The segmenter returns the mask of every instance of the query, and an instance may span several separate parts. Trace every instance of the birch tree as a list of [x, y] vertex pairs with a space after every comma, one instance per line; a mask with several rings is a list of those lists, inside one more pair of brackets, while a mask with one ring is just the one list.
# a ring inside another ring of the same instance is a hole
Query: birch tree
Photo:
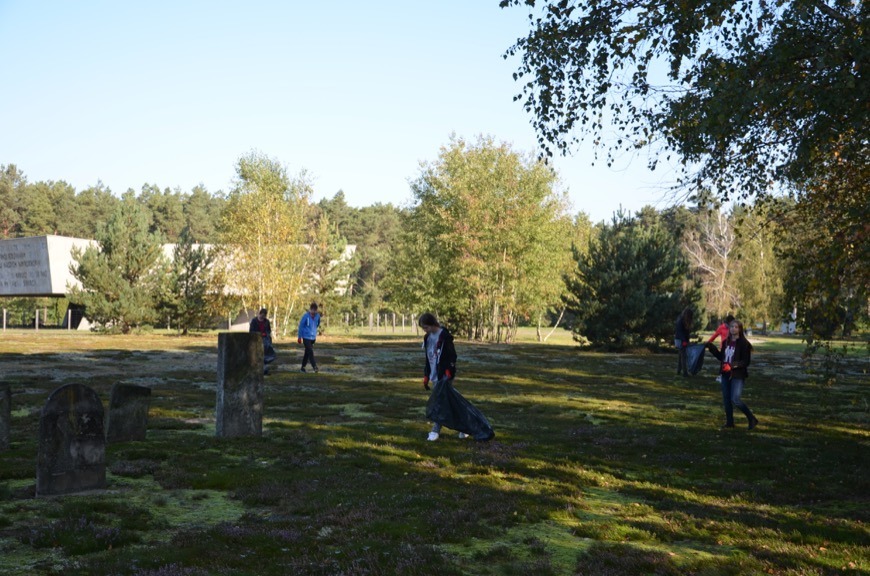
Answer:
[[550, 281], [553, 276], [560, 276], [565, 255], [570, 248], [570, 220], [565, 218], [566, 198], [555, 192], [556, 174], [546, 165], [515, 152], [506, 144], [496, 144], [492, 138], [480, 137], [473, 144], [454, 136], [448, 146], [443, 147], [437, 161], [423, 166], [421, 177], [411, 185], [415, 200], [414, 214], [410, 221], [415, 229], [411, 236], [421, 243], [429, 257], [431, 268], [418, 270], [436, 287], [430, 293], [442, 314], [446, 312], [460, 333], [475, 339], [510, 342], [520, 320], [530, 318], [542, 305], [557, 302], [559, 294]]
[[683, 243], [683, 249], [692, 268], [700, 275], [707, 311], [715, 313], [716, 317], [720, 318], [739, 307], [739, 291], [734, 277], [739, 265], [736, 255], [736, 233], [727, 215], [718, 209], [703, 212], [698, 218], [696, 226], [687, 231]]
[[310, 206], [311, 188], [304, 171], [291, 179], [282, 163], [256, 152], [240, 157], [236, 169], [237, 177], [221, 219], [220, 230], [221, 245], [216, 256], [216, 263], [229, 291], [237, 293], [244, 308], [250, 310], [266, 307], [276, 322], [275, 334], [285, 334], [295, 307], [299, 304], [303, 289], [308, 280], [308, 259], [311, 249], [307, 217]]

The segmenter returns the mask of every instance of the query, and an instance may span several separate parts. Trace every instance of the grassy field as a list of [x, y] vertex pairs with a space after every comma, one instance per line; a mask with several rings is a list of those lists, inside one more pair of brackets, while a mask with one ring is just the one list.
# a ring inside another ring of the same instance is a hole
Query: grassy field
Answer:
[[[833, 386], [822, 386], [802, 374], [794, 340], [758, 340], [744, 398], [761, 420], [758, 428], [749, 432], [741, 415], [736, 429], [721, 430], [723, 419], [712, 357], [698, 377], [676, 377], [673, 354], [605, 354], [580, 351], [561, 330], [545, 344], [534, 343], [534, 331], [524, 331], [514, 346], [459, 343], [458, 389], [487, 415], [498, 435], [489, 443], [477, 443], [446, 432], [438, 442], [427, 443], [420, 341], [412, 332], [328, 335], [317, 342], [321, 373], [298, 373], [301, 351], [292, 340], [278, 340], [279, 364], [266, 381], [264, 434], [261, 438], [215, 439], [216, 336], [104, 336], [44, 330], [0, 333], [0, 381], [13, 384], [12, 447], [0, 455], [0, 574], [165, 576], [305, 574], [344, 575], [634, 575], [734, 574], [829, 575], [870, 573], [870, 392], [867, 355], [849, 356], [848, 375]], [[120, 381], [152, 387], [148, 440], [107, 447], [108, 490], [70, 496], [34, 499], [39, 412], [51, 390], [74, 381], [94, 387], [106, 406], [112, 384]]]

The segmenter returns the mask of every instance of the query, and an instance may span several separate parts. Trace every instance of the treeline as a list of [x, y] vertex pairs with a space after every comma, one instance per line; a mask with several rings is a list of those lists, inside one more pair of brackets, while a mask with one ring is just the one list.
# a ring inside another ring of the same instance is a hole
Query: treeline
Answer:
[[[807, 272], [814, 233], [798, 206], [786, 199], [725, 210], [709, 194], [697, 193], [689, 206], [615, 214], [610, 222], [593, 224], [583, 212], [573, 215], [551, 167], [490, 138], [452, 139], [410, 184], [411, 203], [403, 208], [384, 203], [361, 208], [349, 207], [342, 191], [315, 204], [305, 172], [290, 176], [278, 161], [253, 153], [239, 159], [232, 189], [212, 193], [199, 186], [188, 192], [150, 185], [117, 196], [101, 185], [78, 191], [65, 182], [29, 182], [16, 165], [0, 166], [0, 235], [4, 238], [51, 234], [97, 239], [103, 249], [76, 254], [75, 274], [84, 288], [67, 296], [103, 326], [124, 331], [167, 323], [183, 331], [203, 327], [242, 308], [268, 307], [281, 332], [291, 326], [301, 305], [316, 298], [333, 318], [366, 318], [373, 313], [434, 311], [464, 337], [493, 341], [512, 341], [519, 325], [537, 325], [541, 340], [557, 325], [573, 330], [577, 340], [622, 347], [672, 339], [674, 319], [685, 306], [694, 307], [699, 330], [730, 312], [761, 329], [793, 318], [811, 334], [827, 338], [850, 333], [867, 321], [867, 287], [855, 286], [846, 270], [837, 285], [806, 282], [820, 274]], [[61, 323], [67, 301], [4, 298], [3, 306], [24, 324], [39, 307], [49, 310], [47, 322]], [[162, 260], [161, 243], [178, 244], [174, 261]], [[352, 260], [341, 259], [348, 244], [357, 246]]]

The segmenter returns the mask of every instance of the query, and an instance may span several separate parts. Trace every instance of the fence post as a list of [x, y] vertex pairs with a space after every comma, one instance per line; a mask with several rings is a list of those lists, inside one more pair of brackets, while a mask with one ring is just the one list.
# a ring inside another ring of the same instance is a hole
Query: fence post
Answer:
[[67, 313], [67, 317], [68, 331], [71, 330], [71, 318], [72, 312], [70, 308]]
[[36, 309], [35, 314], [35, 329], [38, 333], [39, 327], [39, 309]]

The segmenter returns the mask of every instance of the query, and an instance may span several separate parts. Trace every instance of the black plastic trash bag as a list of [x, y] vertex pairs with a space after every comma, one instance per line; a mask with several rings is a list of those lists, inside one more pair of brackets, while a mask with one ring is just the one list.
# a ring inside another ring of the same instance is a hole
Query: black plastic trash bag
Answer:
[[457, 391], [452, 384], [452, 380], [443, 379], [435, 385], [426, 406], [426, 418], [456, 431], [465, 433], [479, 441], [487, 441], [492, 439], [495, 434], [486, 417]]
[[268, 336], [263, 336], [264, 356], [264, 364], [268, 364], [276, 360], [277, 356], [276, 352], [272, 345], [272, 339]]
[[688, 366], [688, 372], [692, 375], [696, 375], [703, 368], [704, 354], [707, 347], [703, 344], [694, 344], [687, 347], [686, 357]]

